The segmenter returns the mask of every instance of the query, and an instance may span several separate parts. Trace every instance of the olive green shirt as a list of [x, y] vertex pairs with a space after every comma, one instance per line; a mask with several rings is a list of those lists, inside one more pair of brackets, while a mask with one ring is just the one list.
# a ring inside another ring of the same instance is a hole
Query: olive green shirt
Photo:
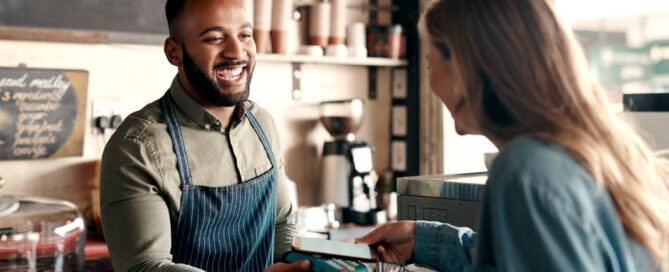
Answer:
[[[101, 204], [104, 233], [110, 252], [115, 271], [202, 271], [193, 267], [172, 262], [171, 247], [171, 234], [178, 221], [181, 201], [180, 179], [172, 143], [159, 107], [159, 101], [154, 101], [142, 109], [128, 116], [111, 138], [105, 148], [101, 165]], [[181, 126], [190, 169], [194, 184], [215, 187], [226, 186], [248, 181], [270, 170], [271, 163], [256, 132], [240, 107], [232, 121], [229, 131], [221, 127], [221, 122], [202, 107], [184, 91], [176, 76], [169, 91], [174, 100], [176, 115]], [[244, 104], [258, 120], [268, 138], [277, 161], [277, 202], [274, 253], [275, 259], [289, 249], [295, 230], [295, 210], [291, 204], [284, 169], [284, 162], [276, 127], [270, 114], [250, 100]]]

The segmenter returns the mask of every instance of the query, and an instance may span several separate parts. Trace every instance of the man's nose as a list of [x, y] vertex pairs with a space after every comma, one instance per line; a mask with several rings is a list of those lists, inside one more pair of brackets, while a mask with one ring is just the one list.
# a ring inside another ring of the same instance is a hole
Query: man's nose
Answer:
[[223, 56], [228, 59], [238, 60], [244, 58], [246, 53], [242, 44], [238, 39], [229, 39], [227, 42], [223, 51]]

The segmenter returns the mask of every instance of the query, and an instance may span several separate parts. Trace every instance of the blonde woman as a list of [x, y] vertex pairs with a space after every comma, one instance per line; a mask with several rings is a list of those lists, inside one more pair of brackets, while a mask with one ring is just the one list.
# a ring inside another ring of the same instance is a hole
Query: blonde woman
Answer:
[[435, 3], [426, 11], [420, 24], [424, 41], [429, 44], [430, 86], [451, 111], [459, 134], [482, 134], [498, 146], [500, 152], [490, 170], [477, 232], [441, 223], [404, 221], [385, 225], [360, 238], [357, 242], [375, 245], [384, 261], [398, 263], [411, 261], [445, 271], [479, 270], [541, 271], [653, 271], [667, 268], [669, 241], [669, 192], [667, 164], [652, 153], [647, 144], [619, 117], [610, 111], [605, 95], [588, 75], [583, 56], [571, 33], [560, 25], [549, 4], [542, 0], [443, 0]]

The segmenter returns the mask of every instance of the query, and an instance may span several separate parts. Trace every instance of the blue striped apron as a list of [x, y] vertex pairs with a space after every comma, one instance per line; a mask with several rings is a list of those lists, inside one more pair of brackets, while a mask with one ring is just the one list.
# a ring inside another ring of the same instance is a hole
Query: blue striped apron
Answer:
[[180, 126], [177, 121], [172, 99], [168, 91], [161, 100], [161, 111], [166, 121], [176, 155], [182, 190], [181, 208], [176, 229], [172, 229], [172, 245], [171, 252], [174, 262], [186, 264], [208, 271], [262, 271], [273, 263], [274, 230], [276, 203], [276, 183], [277, 179], [275, 158], [268, 140], [259, 123], [249, 110], [245, 110], [245, 114], [262, 143], [272, 166], [269, 171], [249, 181], [225, 187], [213, 187], [194, 185], [192, 181]]

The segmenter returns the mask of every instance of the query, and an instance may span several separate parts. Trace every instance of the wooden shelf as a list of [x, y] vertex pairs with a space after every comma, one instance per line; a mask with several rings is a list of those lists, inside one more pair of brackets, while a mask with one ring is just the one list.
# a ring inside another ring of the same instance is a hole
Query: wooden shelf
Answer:
[[342, 58], [325, 56], [319, 57], [300, 55], [289, 55], [267, 54], [259, 54], [257, 57], [257, 61], [262, 62], [275, 62], [298, 63], [323, 64], [348, 65], [361, 66], [388, 67], [400, 67], [407, 66], [408, 62], [403, 59], [377, 58], [376, 57], [360, 58]]
[[[384, 5], [370, 4], [365, 3], [361, 4], [348, 4], [346, 8], [367, 11], [384, 11], [391, 12], [398, 11], [399, 7], [395, 5]], [[315, 0], [296, 0], [293, 4], [294, 8], [297, 8], [305, 6], [310, 6], [314, 4]]]
[[88, 31], [65, 29], [37, 28], [29, 27], [0, 26], [0, 40], [13, 40], [30, 41], [53, 42], [78, 43], [96, 44], [109, 42], [108, 34], [104, 32], [94, 31]]

